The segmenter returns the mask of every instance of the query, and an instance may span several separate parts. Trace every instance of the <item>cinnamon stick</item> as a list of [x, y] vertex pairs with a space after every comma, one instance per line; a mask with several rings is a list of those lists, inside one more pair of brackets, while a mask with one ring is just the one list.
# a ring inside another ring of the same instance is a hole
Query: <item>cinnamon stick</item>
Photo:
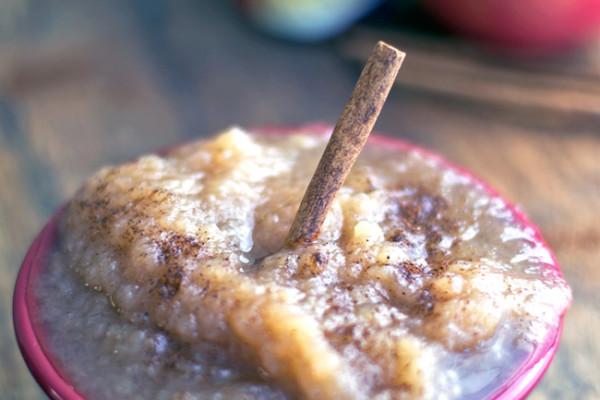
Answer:
[[403, 61], [404, 53], [380, 41], [375, 46], [340, 117], [303, 198], [285, 242], [285, 246], [291, 248], [303, 243], [311, 243], [317, 239], [327, 214], [335, 197], [366, 141], [377, 119]]

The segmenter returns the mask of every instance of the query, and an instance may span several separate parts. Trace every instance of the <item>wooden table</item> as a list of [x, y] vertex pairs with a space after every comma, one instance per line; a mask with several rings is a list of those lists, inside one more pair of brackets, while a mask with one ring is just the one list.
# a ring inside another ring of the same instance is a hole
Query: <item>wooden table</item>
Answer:
[[487, 52], [447, 36], [433, 36], [402, 30], [387, 31], [365, 24], [331, 42], [314, 45], [298, 45], [270, 39], [249, 29], [227, 5], [198, 1], [118, 0], [43, 3], [31, 0], [2, 2], [0, 8], [0, 267], [3, 277], [0, 281], [0, 399], [40, 399], [45, 398], [26, 369], [15, 342], [11, 319], [11, 297], [16, 273], [29, 243], [56, 208], [71, 196], [84, 179], [102, 165], [124, 161], [145, 152], [215, 132], [231, 125], [291, 124], [316, 121], [335, 122], [351, 91], [366, 55], [377, 39], [385, 39], [409, 53], [397, 83], [375, 129], [428, 146], [476, 173], [525, 210], [551, 245], [574, 292], [574, 303], [567, 316], [561, 348], [541, 384], [532, 392], [530, 399], [600, 399], [600, 269], [596, 264], [600, 255], [600, 44], [555, 61], [526, 62]]

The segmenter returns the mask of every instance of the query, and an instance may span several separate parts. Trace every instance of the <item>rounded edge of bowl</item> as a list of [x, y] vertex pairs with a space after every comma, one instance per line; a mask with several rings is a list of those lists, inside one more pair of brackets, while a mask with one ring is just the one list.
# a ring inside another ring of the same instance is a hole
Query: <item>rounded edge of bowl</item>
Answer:
[[43, 265], [43, 261], [51, 251], [57, 239], [57, 227], [58, 217], [62, 211], [62, 209], [57, 212], [43, 228], [34, 240], [27, 252], [18, 274], [13, 295], [13, 321], [15, 334], [17, 342], [26, 364], [34, 378], [45, 393], [53, 400], [85, 400], [61, 373], [43, 347], [37, 333], [39, 329], [34, 318], [36, 307], [34, 299], [29, 295], [31, 281], [39, 274]]

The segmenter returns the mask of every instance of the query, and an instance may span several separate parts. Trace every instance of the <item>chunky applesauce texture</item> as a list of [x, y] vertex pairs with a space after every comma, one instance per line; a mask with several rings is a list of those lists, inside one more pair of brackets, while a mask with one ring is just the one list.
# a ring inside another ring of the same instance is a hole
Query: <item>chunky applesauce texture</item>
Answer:
[[39, 313], [49, 351], [77, 390], [88, 399], [427, 399], [484, 398], [517, 372], [519, 364], [557, 328], [572, 296], [550, 253], [533, 230], [502, 200], [472, 178], [424, 152], [374, 139], [369, 141], [336, 198], [317, 242], [290, 249], [282, 246], [301, 199], [327, 141], [329, 129], [299, 128], [287, 134], [252, 133], [233, 127], [212, 139], [182, 146], [162, 155], [149, 155], [122, 166], [104, 168], [85, 184], [61, 215], [59, 247], [39, 283]]

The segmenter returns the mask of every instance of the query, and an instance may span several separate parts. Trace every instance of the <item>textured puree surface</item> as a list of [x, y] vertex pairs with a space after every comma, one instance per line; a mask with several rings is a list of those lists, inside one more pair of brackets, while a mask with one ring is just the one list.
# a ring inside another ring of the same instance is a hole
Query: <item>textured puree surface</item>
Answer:
[[61, 242], [39, 285], [39, 317], [47, 334], [45, 343], [79, 391], [91, 399], [130, 398], [191, 399], [224, 396], [259, 398], [440, 398], [481, 398], [493, 392], [499, 382], [515, 373], [519, 363], [554, 330], [570, 300], [570, 291], [533, 228], [524, 225], [509, 206], [471, 178], [426, 154], [372, 140], [367, 144], [336, 199], [317, 242], [294, 249], [282, 249], [283, 242], [304, 191], [326, 143], [327, 128], [318, 136], [300, 128], [292, 135], [249, 134], [234, 127], [213, 139], [177, 148], [163, 156], [149, 155], [123, 166], [105, 168], [84, 185], [61, 217]]

